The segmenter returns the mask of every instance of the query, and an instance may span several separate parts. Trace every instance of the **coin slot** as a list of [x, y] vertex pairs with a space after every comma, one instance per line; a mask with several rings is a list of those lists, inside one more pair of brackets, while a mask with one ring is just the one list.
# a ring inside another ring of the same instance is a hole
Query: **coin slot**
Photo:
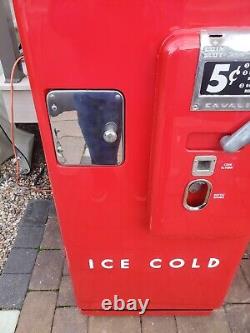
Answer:
[[201, 171], [205, 171], [209, 172], [211, 168], [211, 165], [212, 161], [208, 161], [204, 160], [206, 161], [198, 161], [197, 170]]
[[210, 34], [209, 37], [212, 38], [220, 38], [224, 36], [221, 34]]
[[195, 176], [209, 176], [213, 175], [215, 169], [216, 161], [217, 160], [216, 156], [195, 156], [193, 163], [192, 171], [192, 175]]
[[183, 204], [186, 209], [192, 211], [197, 211], [202, 209], [207, 205], [210, 195], [212, 187], [211, 183], [206, 180], [201, 179], [190, 182], [185, 189], [184, 197], [184, 201]]

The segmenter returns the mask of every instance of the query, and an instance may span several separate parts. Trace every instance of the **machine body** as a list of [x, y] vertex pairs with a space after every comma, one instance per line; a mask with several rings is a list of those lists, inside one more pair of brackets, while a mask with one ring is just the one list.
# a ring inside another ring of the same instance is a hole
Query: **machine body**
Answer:
[[[122, 314], [115, 311], [104, 311], [101, 305], [104, 299], [113, 299], [115, 294], [124, 299], [150, 299], [146, 314], [202, 314], [220, 306], [249, 239], [250, 232], [249, 187], [249, 161], [250, 157], [249, 134], [250, 106], [250, 68], [250, 51], [249, 0], [195, 1], [162, 0], [155, 1], [63, 0], [46, 0], [42, 1], [15, 0], [14, 5], [29, 75], [57, 211], [78, 306], [85, 312], [95, 314]], [[138, 314], [138, 311], [124, 311], [125, 314]]]

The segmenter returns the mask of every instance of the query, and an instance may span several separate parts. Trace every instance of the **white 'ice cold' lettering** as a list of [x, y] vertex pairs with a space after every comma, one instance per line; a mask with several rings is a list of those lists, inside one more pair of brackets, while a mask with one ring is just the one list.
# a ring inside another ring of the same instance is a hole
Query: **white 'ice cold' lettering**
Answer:
[[[210, 257], [205, 265], [199, 258], [193, 258], [190, 263], [190, 259], [188, 262], [182, 258], [174, 258], [170, 260], [166, 261], [160, 258], [156, 258], [150, 259], [147, 265], [150, 269], [163, 269], [167, 268], [176, 269], [180, 269], [186, 267], [190, 267], [193, 269], [199, 269], [205, 267], [209, 269], [218, 267], [220, 263], [220, 259], [216, 258]], [[129, 269], [131, 265], [130, 259], [126, 258], [118, 260], [115, 260], [110, 258], [106, 258], [97, 262], [92, 258], [88, 260], [88, 266], [91, 270], [96, 268], [109, 269]]]

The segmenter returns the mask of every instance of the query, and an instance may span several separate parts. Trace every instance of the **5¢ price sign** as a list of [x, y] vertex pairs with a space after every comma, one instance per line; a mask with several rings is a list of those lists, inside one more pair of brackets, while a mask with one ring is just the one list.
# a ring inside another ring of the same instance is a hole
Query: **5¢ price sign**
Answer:
[[234, 61], [230, 62], [205, 62], [204, 67], [200, 92], [200, 95], [228, 95], [226, 96], [235, 95], [250, 95], [250, 62], [243, 61]]

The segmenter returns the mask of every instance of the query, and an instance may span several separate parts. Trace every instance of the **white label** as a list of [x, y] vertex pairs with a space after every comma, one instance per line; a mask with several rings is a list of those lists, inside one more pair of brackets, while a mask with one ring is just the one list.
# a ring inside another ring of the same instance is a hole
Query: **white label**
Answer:
[[221, 167], [222, 170], [231, 170], [235, 167], [234, 166], [232, 162], [226, 162], [228, 163], [224, 163]]
[[225, 198], [225, 194], [223, 193], [215, 193], [213, 196], [214, 199], [224, 199]]

